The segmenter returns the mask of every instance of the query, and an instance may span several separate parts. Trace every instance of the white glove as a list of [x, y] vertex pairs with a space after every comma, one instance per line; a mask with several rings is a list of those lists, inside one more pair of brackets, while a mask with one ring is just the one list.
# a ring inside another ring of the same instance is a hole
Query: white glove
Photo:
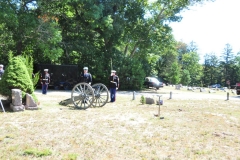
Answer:
[[91, 85], [91, 82], [89, 82], [89, 85]]

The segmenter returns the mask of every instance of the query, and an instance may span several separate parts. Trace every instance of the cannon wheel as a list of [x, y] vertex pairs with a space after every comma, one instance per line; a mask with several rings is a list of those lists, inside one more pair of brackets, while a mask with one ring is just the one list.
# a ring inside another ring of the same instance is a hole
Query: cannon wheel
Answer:
[[94, 96], [95, 96], [92, 104], [94, 108], [95, 107], [101, 107], [105, 105], [108, 101], [109, 95], [108, 89], [104, 84], [98, 83], [93, 85], [92, 86], [92, 87], [94, 91]]
[[94, 92], [92, 88], [89, 84], [85, 83], [79, 83], [75, 85], [72, 90], [71, 94], [71, 98], [73, 103], [75, 107], [81, 109], [85, 109], [89, 108], [92, 104], [94, 99]]

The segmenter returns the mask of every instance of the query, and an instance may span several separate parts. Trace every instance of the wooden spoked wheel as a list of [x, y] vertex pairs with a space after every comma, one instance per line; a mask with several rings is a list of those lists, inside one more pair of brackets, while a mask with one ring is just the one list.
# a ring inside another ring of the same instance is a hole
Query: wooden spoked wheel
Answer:
[[82, 109], [86, 109], [90, 107], [93, 103], [94, 99], [94, 92], [92, 88], [89, 84], [85, 83], [79, 83], [75, 85], [72, 90], [71, 94], [71, 98], [73, 103], [76, 108]]
[[104, 106], [108, 101], [109, 97], [109, 94], [108, 89], [104, 84], [99, 83], [95, 84], [92, 86], [94, 93], [94, 99], [92, 105], [94, 107], [100, 107]]

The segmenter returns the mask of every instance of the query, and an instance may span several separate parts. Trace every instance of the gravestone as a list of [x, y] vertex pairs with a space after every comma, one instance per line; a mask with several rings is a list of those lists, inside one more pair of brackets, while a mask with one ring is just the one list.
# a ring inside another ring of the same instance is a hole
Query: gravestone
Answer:
[[27, 93], [26, 96], [26, 105], [25, 106], [27, 110], [38, 110], [38, 107], [33, 98], [30, 94]]
[[180, 87], [180, 85], [176, 85], [175, 88], [176, 90], [180, 90], [181, 85]]
[[154, 103], [154, 98], [148, 97], [146, 97], [146, 104], [154, 104], [155, 102]]
[[200, 88], [200, 92], [205, 92], [205, 89], [204, 88]]
[[24, 105], [22, 105], [22, 93], [20, 89], [12, 89], [12, 103], [10, 104], [10, 108], [15, 112], [20, 111], [24, 111], [25, 109]]
[[214, 90], [209, 90], [209, 93], [216, 93], [216, 91]]

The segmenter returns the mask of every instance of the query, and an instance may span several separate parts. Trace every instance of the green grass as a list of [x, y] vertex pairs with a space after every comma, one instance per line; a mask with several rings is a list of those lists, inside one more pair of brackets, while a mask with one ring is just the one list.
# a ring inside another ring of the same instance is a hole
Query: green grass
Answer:
[[[58, 105], [60, 101], [69, 98], [68, 95], [53, 94], [45, 95], [37, 94], [42, 109], [32, 111], [0, 113], [0, 151], [0, 159], [44, 159], [59, 160], [94, 159], [102, 160], [109, 159], [115, 159], [119, 160], [126, 159], [224, 159], [240, 159], [239, 153], [240, 139], [240, 113], [239, 100], [212, 99], [200, 100], [190, 99], [192, 100], [168, 99], [169, 95], [163, 95], [164, 105], [161, 106], [161, 115], [164, 119], [155, 116], [158, 112], [158, 105], [141, 104], [141, 95], [136, 96], [136, 100], [132, 100], [132, 96], [123, 96], [117, 95], [117, 101], [114, 103], [107, 103], [103, 108], [90, 108], [86, 110], [75, 110], [71, 107]], [[167, 88], [160, 91], [168, 93]], [[180, 93], [188, 95], [185, 91]]]
[[48, 149], [41, 150], [35, 149], [28, 149], [24, 150], [23, 156], [24, 155], [25, 156], [30, 156], [28, 155], [32, 156], [31, 155], [35, 157], [39, 157], [48, 156], [52, 154], [52, 152]]

